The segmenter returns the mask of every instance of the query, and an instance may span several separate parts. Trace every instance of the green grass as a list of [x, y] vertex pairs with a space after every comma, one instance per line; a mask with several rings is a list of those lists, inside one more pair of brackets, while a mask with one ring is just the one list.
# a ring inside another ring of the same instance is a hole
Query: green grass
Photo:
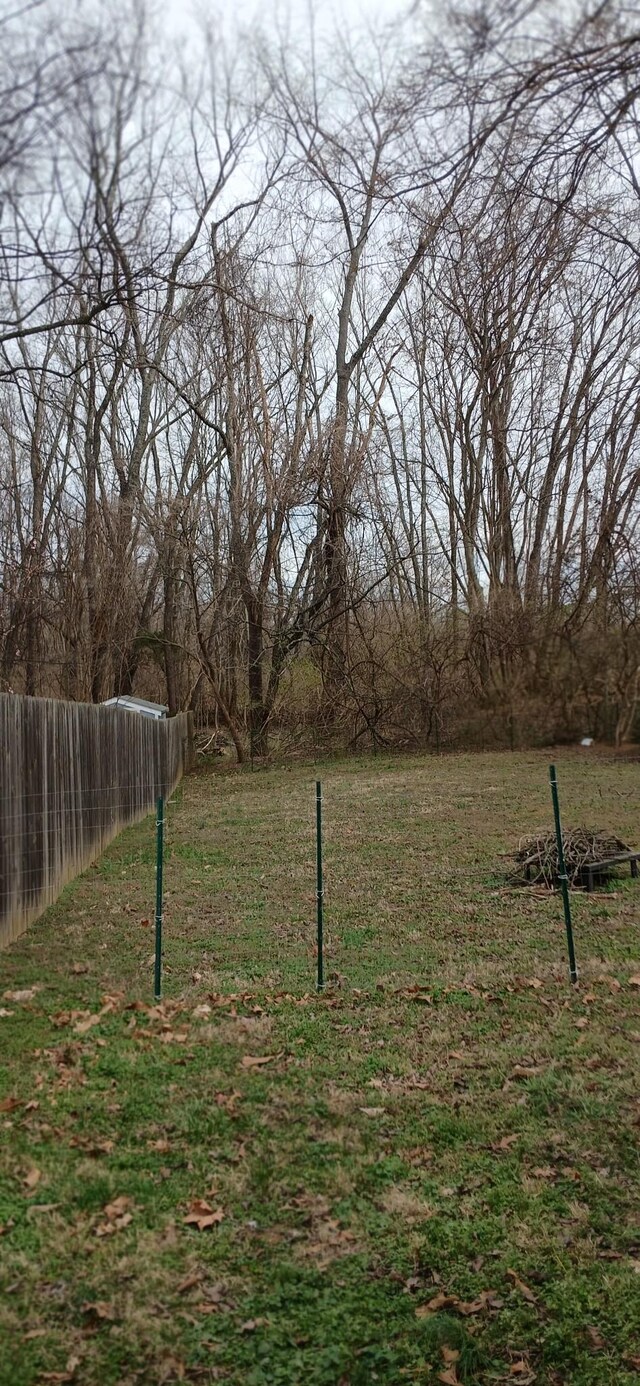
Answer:
[[[153, 822], [133, 827], [0, 958], [1, 993], [38, 988], [27, 1000], [1, 999], [0, 1111], [0, 1384], [22, 1386], [46, 1380], [96, 1386], [222, 1381], [250, 1386], [359, 1386], [446, 1381], [594, 1385], [638, 1381], [640, 1302], [637, 1062], [640, 887], [621, 877], [607, 893], [572, 897], [580, 986], [569, 987], [560, 900], [503, 887], [504, 854], [525, 833], [551, 821], [545, 756], [524, 754], [350, 763], [190, 778], [168, 809], [163, 1007], [152, 1007]], [[637, 846], [638, 766], [569, 752], [558, 763], [564, 821], [610, 828]], [[325, 794], [327, 994], [314, 994], [314, 785], [317, 770]], [[223, 1212], [222, 1221], [202, 1230], [184, 1221], [195, 1199]], [[265, 1066], [243, 1066], [243, 1058], [267, 1057]]]

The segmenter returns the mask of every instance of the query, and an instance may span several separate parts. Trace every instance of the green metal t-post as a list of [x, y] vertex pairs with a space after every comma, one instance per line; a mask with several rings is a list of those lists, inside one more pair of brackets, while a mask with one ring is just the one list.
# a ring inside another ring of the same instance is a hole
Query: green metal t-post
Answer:
[[157, 800], [156, 841], [156, 899], [155, 922], [155, 965], [154, 996], [156, 1001], [160, 1001], [161, 995], [162, 961], [163, 888], [163, 854], [164, 832], [164, 798], [159, 796]]
[[568, 949], [571, 982], [575, 984], [578, 980], [575, 955], [569, 894], [568, 877], [566, 871], [560, 813], [556, 769], [555, 765], [551, 764], [549, 768], [555, 825], [559, 869], [558, 873], [562, 894]]
[[317, 903], [317, 990], [321, 992], [324, 988], [323, 951], [323, 899], [324, 895], [323, 882], [322, 839], [322, 796], [321, 781], [316, 781], [316, 849], [317, 883], [316, 897]]

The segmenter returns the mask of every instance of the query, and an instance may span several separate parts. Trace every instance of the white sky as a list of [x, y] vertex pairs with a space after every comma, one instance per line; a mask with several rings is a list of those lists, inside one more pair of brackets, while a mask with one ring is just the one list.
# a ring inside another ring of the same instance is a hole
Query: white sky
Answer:
[[[283, 17], [290, 15], [293, 27], [307, 28], [310, 4], [308, 0], [252, 0], [218, 0], [213, 5], [201, 0], [158, 0], [157, 9], [166, 13], [167, 27], [175, 32], [188, 32], [192, 15], [199, 10], [209, 15], [219, 13], [225, 24], [247, 27], [255, 17], [263, 24], [270, 11]], [[316, 0], [314, 8], [318, 28], [328, 27], [332, 28], [341, 24], [355, 27], [380, 18], [383, 22], [399, 18], [411, 7], [411, 0], [328, 0]], [[415, 9], [422, 1], [416, 0]]]

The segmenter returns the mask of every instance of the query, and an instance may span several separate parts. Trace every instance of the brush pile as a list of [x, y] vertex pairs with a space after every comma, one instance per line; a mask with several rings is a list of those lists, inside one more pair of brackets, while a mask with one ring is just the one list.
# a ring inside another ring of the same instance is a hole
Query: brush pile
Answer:
[[[591, 864], [603, 862], [631, 850], [615, 835], [582, 827], [563, 833], [563, 842], [566, 872], [571, 885], [582, 885], [585, 881], [587, 867]], [[516, 865], [513, 879], [515, 884], [536, 884], [552, 888], [557, 885], [559, 865], [555, 831], [542, 830], [535, 834], [521, 839], [517, 851], [513, 854]]]

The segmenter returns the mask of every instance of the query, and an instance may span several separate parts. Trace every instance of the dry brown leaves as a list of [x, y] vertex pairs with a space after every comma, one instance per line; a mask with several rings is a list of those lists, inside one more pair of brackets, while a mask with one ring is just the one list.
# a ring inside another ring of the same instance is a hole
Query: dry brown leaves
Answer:
[[231, 1116], [237, 1115], [237, 1103], [242, 1099], [242, 1094], [239, 1090], [233, 1090], [229, 1095], [219, 1091], [215, 1095], [215, 1101], [217, 1106]]
[[0, 1113], [9, 1113], [19, 1108], [24, 1105], [22, 1100], [11, 1095], [0, 1101]]
[[523, 1282], [514, 1269], [507, 1269], [506, 1274], [511, 1281], [514, 1287], [529, 1304], [537, 1304], [538, 1298], [534, 1291]]
[[531, 1173], [534, 1178], [546, 1180], [556, 1179], [562, 1177], [576, 1183], [581, 1181], [580, 1171], [569, 1165], [555, 1166], [548, 1165], [533, 1168]]
[[75, 1033], [79, 1035], [85, 1035], [94, 1027], [100, 1024], [102, 1017], [100, 1013], [89, 1014], [75, 1023], [73, 1027]]
[[195, 1199], [189, 1205], [187, 1214], [182, 1220], [185, 1225], [194, 1226], [199, 1231], [207, 1230], [221, 1223], [224, 1217], [224, 1210], [220, 1207], [215, 1209], [204, 1199]]
[[42, 1175], [42, 1171], [33, 1164], [28, 1170], [22, 1180], [23, 1187], [30, 1194], [34, 1192], [40, 1182]]
[[443, 1370], [438, 1373], [435, 1379], [443, 1383], [443, 1386], [460, 1386], [460, 1380], [457, 1374], [457, 1366], [460, 1356], [460, 1352], [445, 1345], [440, 1347], [440, 1354], [444, 1365]]
[[56, 1013], [51, 1016], [51, 1022], [55, 1028], [63, 1028], [72, 1025], [74, 1033], [83, 1036], [100, 1023], [105, 1016], [114, 1013], [122, 1006], [124, 998], [123, 993], [103, 994], [101, 1010], [94, 1013], [87, 1010], [78, 1010], [74, 1009]]
[[491, 1145], [490, 1149], [495, 1153], [501, 1153], [510, 1150], [513, 1145], [519, 1140], [518, 1134], [512, 1134], [502, 1137], [500, 1141]]
[[417, 1307], [415, 1311], [416, 1318], [422, 1319], [443, 1310], [456, 1312], [465, 1317], [472, 1316], [484, 1312], [503, 1308], [504, 1301], [497, 1297], [494, 1291], [482, 1291], [476, 1299], [470, 1302], [464, 1301], [455, 1296], [441, 1292], [435, 1296], [426, 1304]]
[[96, 1322], [115, 1322], [117, 1318], [117, 1314], [113, 1305], [106, 1301], [96, 1301], [82, 1303], [81, 1311], [87, 1318]]
[[89, 1136], [85, 1137], [77, 1135], [73, 1135], [69, 1141], [69, 1146], [80, 1150], [85, 1154], [91, 1157], [97, 1158], [103, 1155], [108, 1155], [112, 1153], [116, 1142], [112, 1139], [97, 1140]]
[[39, 1381], [51, 1383], [55, 1383], [55, 1386], [65, 1386], [65, 1384], [73, 1382], [76, 1378], [76, 1373], [78, 1368], [81, 1364], [81, 1358], [75, 1355], [71, 1355], [67, 1360], [64, 1371], [40, 1372], [38, 1376]]
[[532, 1386], [536, 1379], [535, 1374], [532, 1370], [530, 1364], [525, 1360], [521, 1358], [512, 1364], [509, 1369], [509, 1375], [517, 1384], [517, 1386]]
[[545, 1071], [545, 1066], [532, 1064], [528, 1065], [522, 1065], [516, 1064], [511, 1071], [510, 1078], [513, 1080], [524, 1080], [541, 1076]]
[[106, 1205], [103, 1210], [104, 1220], [95, 1227], [95, 1235], [100, 1238], [112, 1235], [130, 1225], [133, 1219], [132, 1210], [134, 1206], [132, 1199], [123, 1195], [118, 1197]]

